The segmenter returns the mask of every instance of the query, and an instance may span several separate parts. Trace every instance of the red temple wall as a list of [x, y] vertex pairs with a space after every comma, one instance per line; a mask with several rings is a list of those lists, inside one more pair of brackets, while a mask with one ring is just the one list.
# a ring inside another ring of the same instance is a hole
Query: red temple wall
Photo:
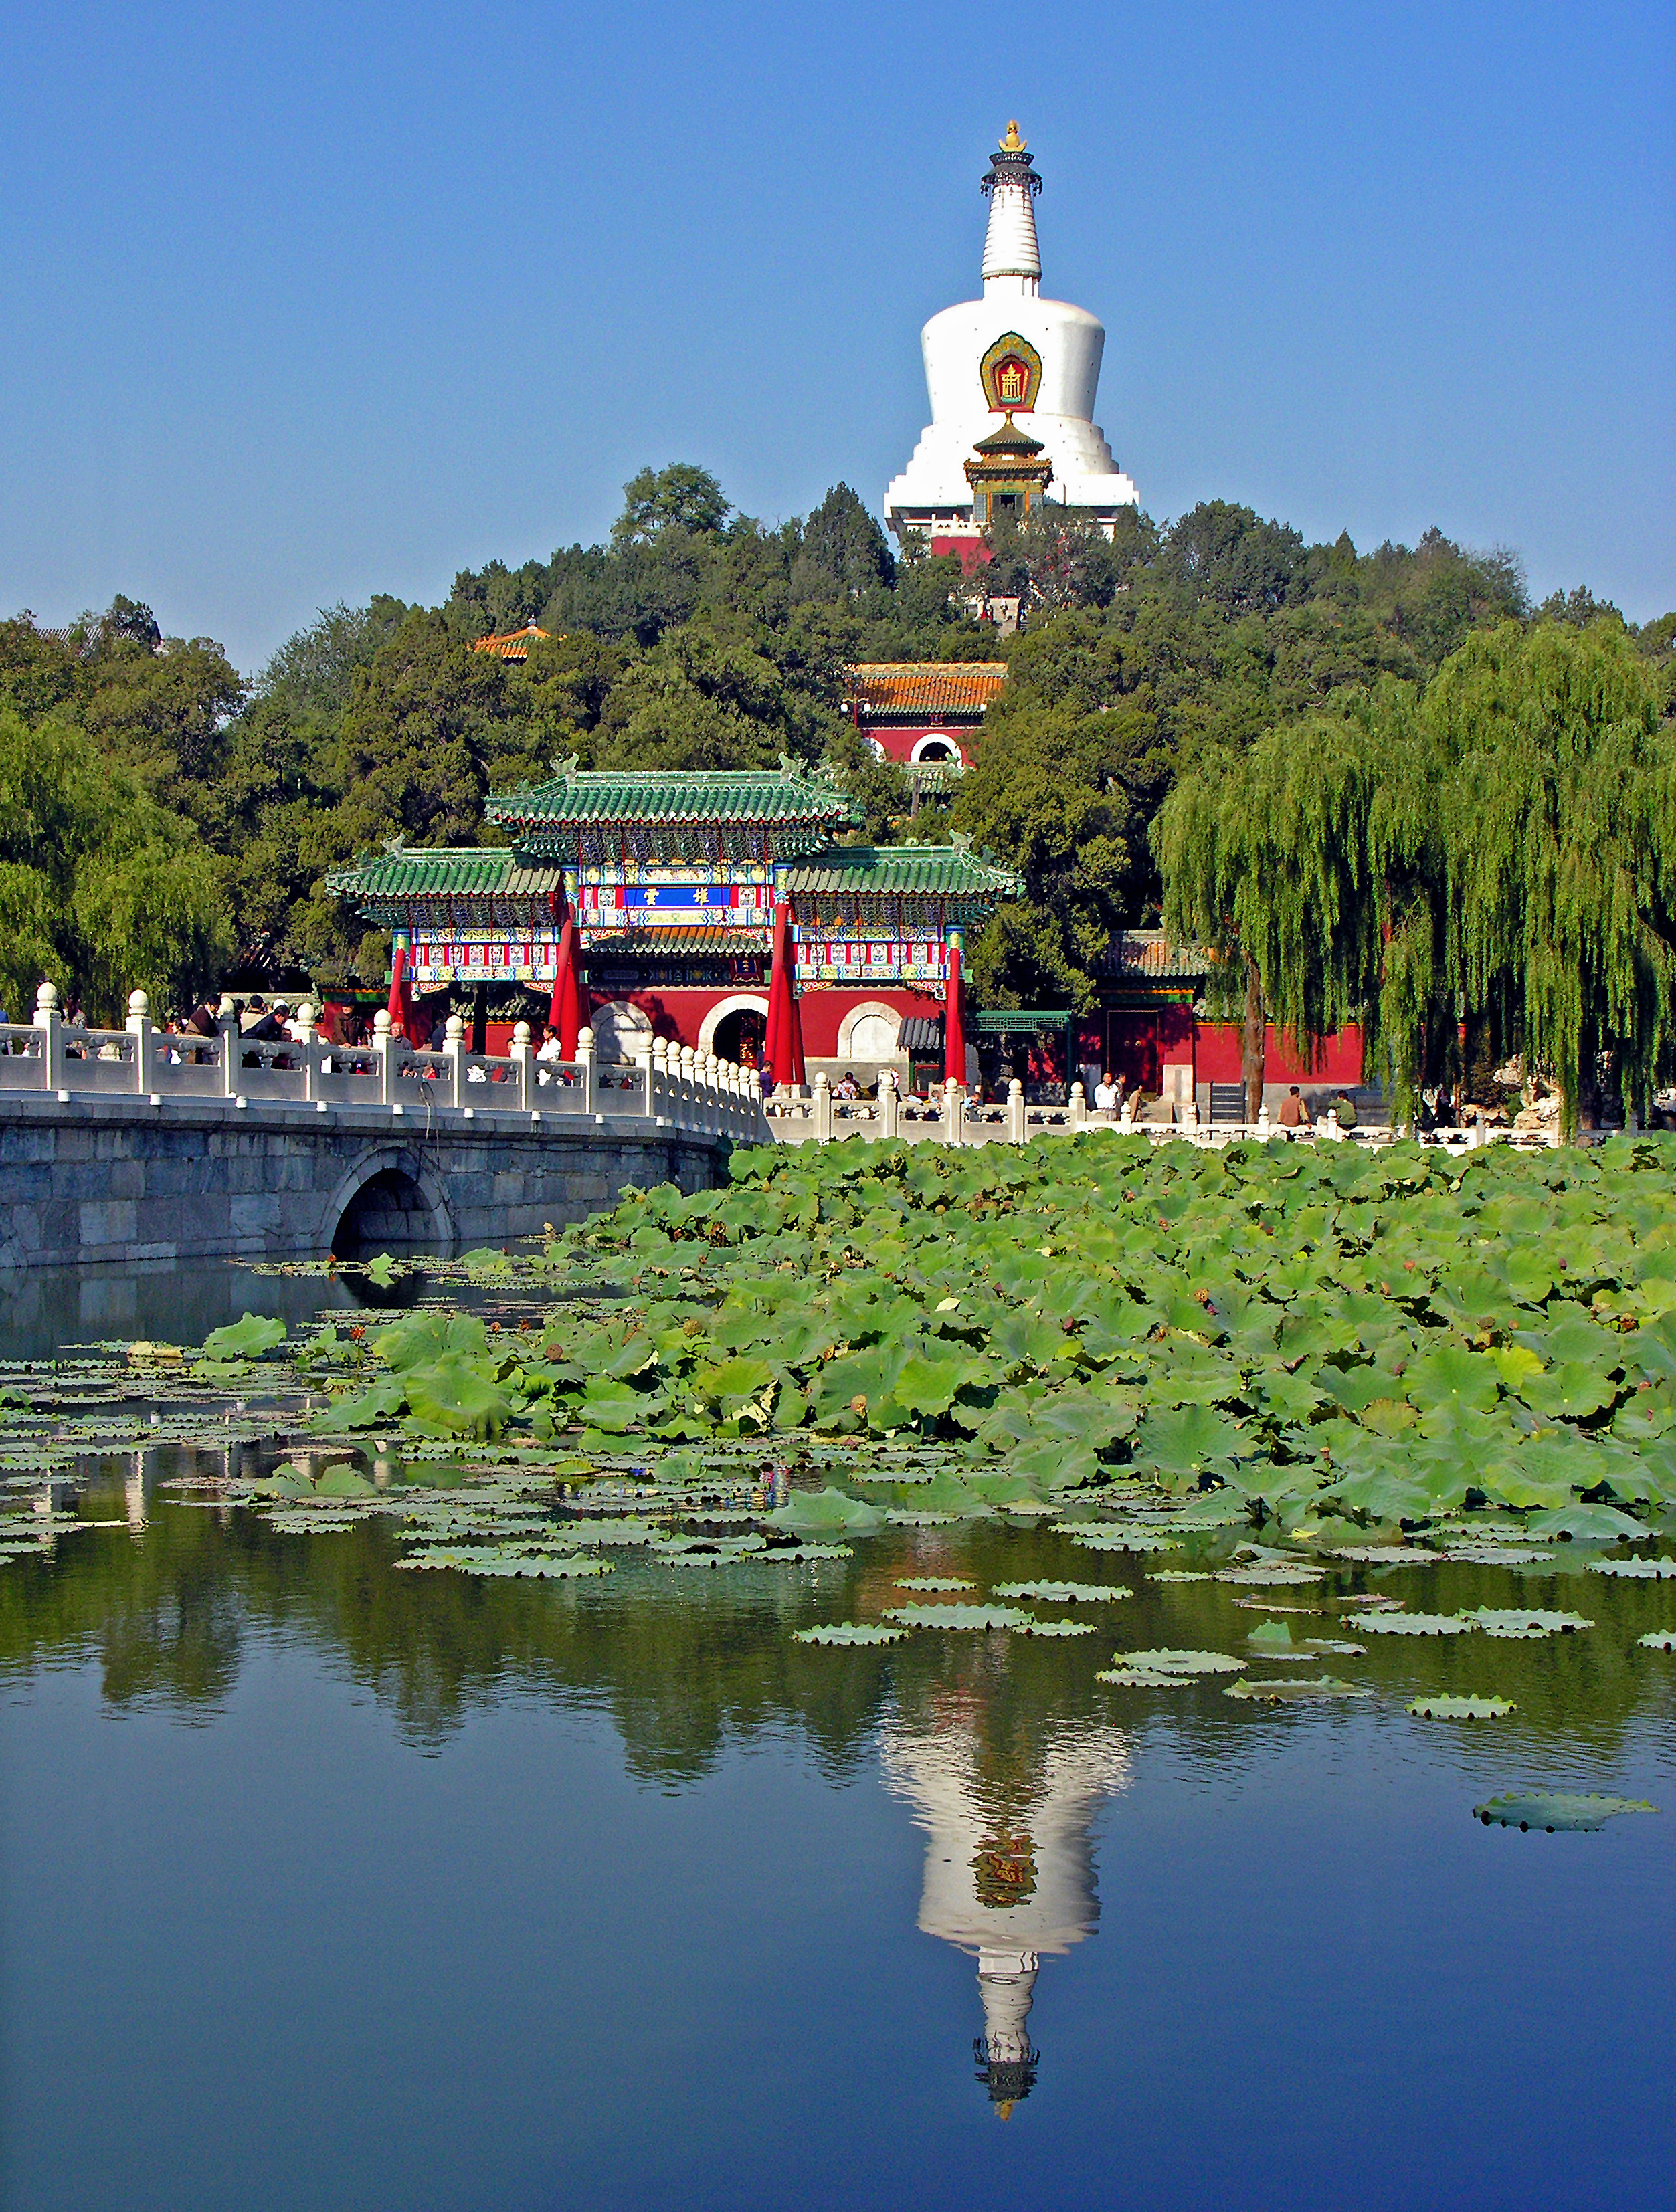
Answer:
[[930, 541], [930, 553], [939, 556], [953, 553], [960, 560], [963, 573], [969, 577], [980, 568], [992, 562], [994, 556], [990, 548], [982, 538], [965, 536], [934, 536]]
[[928, 720], [918, 724], [901, 726], [869, 726], [864, 733], [878, 744], [887, 758], [905, 765], [911, 762], [915, 745], [924, 737], [936, 736], [952, 746], [962, 762], [971, 764], [975, 732], [970, 726]]
[[[1362, 1036], [1358, 1027], [1350, 1026], [1326, 1040], [1315, 1065], [1289, 1048], [1281, 1032], [1270, 1024], [1265, 1031], [1265, 1073], [1267, 1082], [1334, 1082], [1355, 1085], [1362, 1081]], [[1242, 1079], [1242, 1026], [1235, 1022], [1197, 1024], [1197, 1082], [1232, 1083]]]
[[[904, 1018], [936, 1018], [942, 1012], [942, 1002], [922, 993], [905, 988], [839, 989], [814, 988], [799, 992], [801, 1024], [805, 1053], [820, 1059], [838, 1055], [838, 1030], [843, 1019], [852, 1009], [865, 1004], [887, 1006]], [[701, 1024], [713, 1006], [738, 996], [767, 997], [765, 984], [760, 990], [741, 987], [640, 992], [631, 994], [631, 1002], [651, 1019], [655, 1031], [674, 1042], [697, 1048]]]

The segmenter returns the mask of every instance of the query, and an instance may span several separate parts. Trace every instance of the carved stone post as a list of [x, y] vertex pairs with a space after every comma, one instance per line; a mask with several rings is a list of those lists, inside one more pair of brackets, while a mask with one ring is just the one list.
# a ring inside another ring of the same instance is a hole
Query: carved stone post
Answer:
[[63, 1018], [56, 988], [51, 981], [43, 981], [37, 991], [34, 1025], [41, 1033], [42, 1089], [54, 1092], [64, 1086]]
[[454, 1013], [447, 1018], [442, 1056], [446, 1065], [445, 1089], [448, 1094], [441, 1103], [454, 1107], [462, 1106], [467, 1103], [463, 1062], [467, 1048], [465, 1037], [465, 1022], [461, 1016]]
[[900, 1132], [900, 1101], [895, 1071], [887, 1067], [881, 1072], [878, 1087], [881, 1137], [888, 1139], [899, 1138]]
[[582, 1075], [584, 1109], [590, 1117], [597, 1113], [598, 1085], [595, 1034], [591, 1026], [584, 1026], [578, 1032], [576, 1059]]
[[137, 1094], [145, 1095], [152, 1091], [152, 1027], [149, 1016], [149, 1003], [146, 993], [137, 989], [129, 995], [126, 1030], [134, 1039], [134, 1089]]
[[944, 1142], [957, 1146], [963, 1141], [965, 1096], [963, 1085], [952, 1077], [945, 1081], [942, 1121]]
[[1015, 1077], [1009, 1081], [1008, 1097], [1008, 1121], [1009, 1142], [1021, 1145], [1026, 1141], [1027, 1134], [1027, 1104], [1022, 1080]]
[[814, 1133], [817, 1142], [824, 1144], [832, 1140], [833, 1127], [832, 1094], [829, 1076], [824, 1069], [816, 1073], [813, 1089], [814, 1111]]
[[381, 1103], [393, 1109], [399, 1103], [397, 1089], [398, 1079], [395, 1046], [387, 1008], [380, 1008], [375, 1015], [372, 1048], [378, 1065]]
[[231, 1098], [238, 1095], [241, 1077], [239, 1045], [241, 1031], [235, 1003], [229, 994], [223, 993], [218, 1005], [215, 1018], [218, 1040], [222, 1097]]
[[1071, 1084], [1069, 1097], [1068, 1124], [1073, 1128], [1080, 1128], [1085, 1126], [1087, 1118], [1086, 1094], [1080, 1080]]
[[521, 1021], [515, 1024], [509, 1055], [513, 1062], [520, 1108], [529, 1111], [534, 1105], [535, 1072], [529, 1024]]
[[316, 1034], [318, 1011], [312, 1000], [306, 997], [298, 1006], [291, 1024], [293, 1039], [301, 1051], [304, 1097], [310, 1102], [319, 1103], [321, 1062], [327, 1055], [327, 1048]]

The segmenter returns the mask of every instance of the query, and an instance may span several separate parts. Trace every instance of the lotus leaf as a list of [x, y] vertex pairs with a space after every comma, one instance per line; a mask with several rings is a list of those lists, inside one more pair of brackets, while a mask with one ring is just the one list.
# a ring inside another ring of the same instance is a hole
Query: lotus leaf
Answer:
[[1636, 1579], [1676, 1579], [1676, 1560], [1667, 1557], [1649, 1559], [1596, 1559], [1587, 1562], [1588, 1571], [1612, 1577]]
[[1014, 1607], [957, 1603], [942, 1605], [912, 1603], [887, 1609], [887, 1619], [909, 1627], [938, 1627], [948, 1629], [978, 1631], [1020, 1628], [1028, 1625], [1029, 1616]]
[[1640, 1537], [1645, 1533], [1639, 1522], [1618, 1510], [1605, 1504], [1577, 1504], [1533, 1514], [1527, 1524], [1529, 1534], [1535, 1538], [1559, 1538], [1576, 1540], [1617, 1541]]
[[1083, 1547], [1104, 1552], [1156, 1553], [1181, 1548], [1181, 1540], [1152, 1528], [1127, 1527], [1115, 1524], [1056, 1524], [1057, 1532], [1070, 1535], [1073, 1540]]
[[1237, 1425], [1204, 1405], [1197, 1405], [1149, 1415], [1139, 1425], [1136, 1437], [1137, 1451], [1163, 1468], [1172, 1471], [1199, 1471], [1213, 1460], [1238, 1456], [1248, 1442]]
[[1593, 1626], [1594, 1622], [1578, 1614], [1567, 1612], [1491, 1608], [1481, 1607], [1464, 1612], [1459, 1617], [1470, 1626], [1478, 1628], [1492, 1638], [1530, 1640]]
[[[972, 1578], [966, 1577], [908, 1576], [898, 1577], [896, 1584], [898, 1588], [922, 1593], [951, 1593], [975, 1588]], [[998, 1593], [1003, 1595], [1021, 1594], [1011, 1590]]]
[[1018, 1632], [1032, 1638], [1061, 1638], [1086, 1636], [1096, 1632], [1094, 1624], [1067, 1618], [1059, 1618], [1045, 1620], [1031, 1618], [1021, 1625]]
[[1115, 1657], [1126, 1667], [1145, 1672], [1167, 1674], [1194, 1674], [1238, 1672], [1248, 1664], [1245, 1659], [1218, 1652], [1197, 1650], [1153, 1649], [1118, 1653]]
[[1659, 1809], [1647, 1802], [1596, 1793], [1508, 1793], [1472, 1807], [1473, 1816], [1485, 1825], [1494, 1824], [1527, 1830], [1595, 1832], [1615, 1815], [1634, 1813], [1655, 1813]]
[[[1088, 1584], [1059, 1581], [1032, 1581], [994, 1585], [992, 1595], [1003, 1599], [1021, 1599], [1031, 1601], [1077, 1603], [1112, 1602], [1130, 1598], [1134, 1594], [1127, 1586]], [[923, 1587], [927, 1585], [903, 1583], [902, 1587]]]
[[1336, 1545], [1332, 1547], [1332, 1557], [1358, 1563], [1387, 1566], [1411, 1566], [1438, 1564], [1439, 1553], [1426, 1548], [1402, 1544], [1357, 1546]]
[[285, 1341], [288, 1334], [287, 1324], [281, 1319], [257, 1316], [247, 1310], [239, 1322], [215, 1330], [204, 1340], [202, 1354], [210, 1360], [246, 1360], [258, 1357]]
[[1467, 1632], [1476, 1624], [1462, 1617], [1381, 1610], [1377, 1612], [1366, 1611], [1350, 1616], [1346, 1624], [1360, 1633], [1409, 1636], [1454, 1636]]
[[1148, 1579], [1159, 1583], [1181, 1583], [1202, 1582], [1214, 1579], [1211, 1572], [1207, 1570], [1161, 1569], [1150, 1571]]
[[1246, 1680], [1228, 1686], [1223, 1694], [1249, 1701], [1275, 1704], [1333, 1700], [1368, 1696], [1371, 1692], [1366, 1686], [1352, 1684], [1325, 1674], [1319, 1677]]
[[827, 1532], [864, 1533], [880, 1527], [884, 1518], [878, 1507], [853, 1498], [830, 1484], [817, 1492], [794, 1491], [786, 1504], [765, 1516], [767, 1524], [795, 1533], [818, 1534]]
[[1618, 1386], [1596, 1368], [1569, 1361], [1550, 1370], [1527, 1377], [1518, 1388], [1525, 1401], [1535, 1411], [1548, 1417], [1576, 1419], [1588, 1418], [1612, 1404], [1618, 1395]]
[[1441, 1719], [1473, 1719], [1503, 1717], [1517, 1709], [1513, 1701], [1491, 1696], [1423, 1693], [1407, 1703], [1405, 1711], [1416, 1717]]
[[316, 1494], [320, 1497], [349, 1498], [376, 1496], [376, 1486], [349, 1467], [334, 1467], [323, 1474], [315, 1486]]
[[1251, 1587], [1278, 1587], [1305, 1586], [1320, 1578], [1326, 1571], [1321, 1566], [1296, 1562], [1251, 1563], [1218, 1571], [1215, 1578], [1221, 1582]]
[[497, 1435], [518, 1408], [512, 1396], [463, 1358], [447, 1354], [427, 1367], [411, 1367], [404, 1376], [410, 1416], [425, 1428], [460, 1436], [487, 1437]]
[[1161, 1673], [1137, 1668], [1120, 1667], [1097, 1672], [1095, 1680], [1113, 1686], [1132, 1687], [1161, 1688], [1185, 1686], [1195, 1678], [1187, 1672]]
[[1676, 1630], [1655, 1630], [1642, 1635], [1636, 1641], [1640, 1647], [1669, 1652], [1676, 1650]]
[[875, 1624], [857, 1624], [846, 1622], [812, 1627], [795, 1632], [794, 1640], [805, 1644], [826, 1646], [854, 1646], [888, 1644], [902, 1640], [907, 1632], [903, 1627]]

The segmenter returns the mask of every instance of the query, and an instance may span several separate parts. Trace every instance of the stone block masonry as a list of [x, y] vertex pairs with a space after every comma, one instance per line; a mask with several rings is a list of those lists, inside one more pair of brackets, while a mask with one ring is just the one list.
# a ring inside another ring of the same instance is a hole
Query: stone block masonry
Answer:
[[728, 1138], [649, 1124], [646, 1116], [601, 1116], [577, 1127], [438, 1114], [424, 1121], [379, 1107], [322, 1108], [274, 1102], [111, 1096], [58, 1097], [0, 1093], [0, 1269], [88, 1262], [127, 1263], [223, 1256], [291, 1257], [385, 1247], [450, 1251], [508, 1242], [609, 1206], [624, 1188], [673, 1182], [689, 1193], [711, 1187], [724, 1176]]

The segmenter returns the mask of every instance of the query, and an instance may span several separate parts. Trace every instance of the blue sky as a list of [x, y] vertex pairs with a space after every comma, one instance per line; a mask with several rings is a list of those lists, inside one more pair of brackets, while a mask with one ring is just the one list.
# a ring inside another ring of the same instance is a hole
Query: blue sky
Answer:
[[601, 537], [636, 466], [686, 458], [711, 466], [745, 510], [768, 519], [804, 511], [841, 477], [875, 507], [925, 417], [917, 332], [926, 315], [977, 290], [986, 149], [1015, 114], [1039, 160], [1045, 290], [1100, 313], [1109, 332], [1097, 415], [1155, 516], [1220, 495], [1363, 547], [1425, 530], [1519, 550], [1538, 593], [1583, 580], [1639, 620], [1676, 605], [1676, 9], [1630, 5], [1038, 5], [1009, 16], [949, 4], [660, 5], [97, 7], [10, 9], [0, 110], [0, 608], [57, 622], [121, 590], [151, 602], [168, 631], [216, 636], [248, 670], [323, 605], [385, 591], [435, 601], [460, 568]]

